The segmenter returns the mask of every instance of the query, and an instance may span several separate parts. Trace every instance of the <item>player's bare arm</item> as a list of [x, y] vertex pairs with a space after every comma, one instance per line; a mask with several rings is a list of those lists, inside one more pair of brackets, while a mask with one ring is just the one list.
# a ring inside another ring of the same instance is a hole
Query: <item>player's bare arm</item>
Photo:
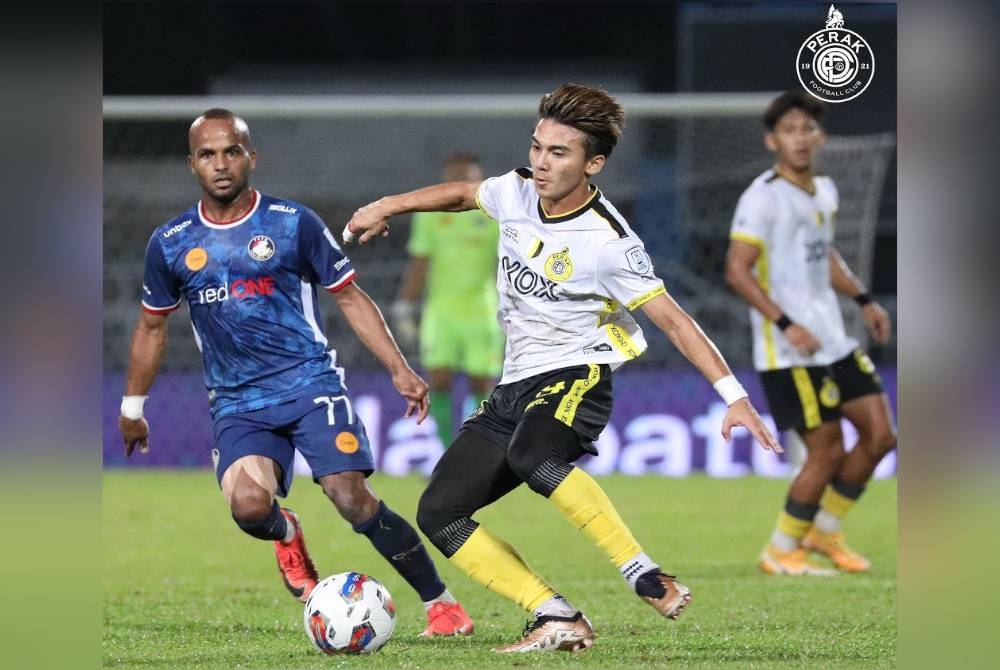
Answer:
[[[667, 294], [661, 294], [643, 304], [642, 310], [692, 364], [713, 384], [733, 374], [720, 352], [695, 321]], [[780, 453], [784, 450], [765, 425], [747, 397], [742, 397], [729, 405], [722, 427], [722, 433], [726, 441], [730, 440], [731, 430], [734, 426], [742, 426], [748, 429], [762, 447]]]
[[427, 393], [429, 387], [411, 368], [400, 351], [378, 307], [365, 292], [353, 282], [334, 294], [335, 299], [345, 318], [364, 345], [370, 350], [391, 375], [394, 386], [407, 401], [407, 407], [404, 416], [409, 417], [416, 413], [417, 423], [421, 423], [427, 416], [429, 409]]
[[731, 240], [726, 262], [725, 278], [728, 284], [753, 307], [767, 319], [777, 324], [782, 331], [783, 336], [803, 355], [812, 357], [822, 346], [818, 339], [806, 328], [794, 322], [783, 324], [784, 311], [770, 299], [752, 272], [760, 254], [759, 248], [753, 244], [739, 240]]
[[858, 301], [862, 309], [862, 315], [865, 320], [871, 335], [875, 341], [881, 344], [886, 344], [891, 336], [892, 329], [891, 320], [886, 310], [869, 296], [861, 281], [855, 276], [836, 248], [832, 248], [829, 253], [831, 284], [836, 292]]
[[344, 231], [345, 242], [349, 242], [355, 234], [362, 233], [358, 241], [363, 244], [378, 235], [387, 235], [389, 220], [392, 216], [399, 214], [424, 211], [442, 211], [455, 212], [471, 210], [477, 208], [476, 195], [481, 182], [471, 182], [449, 182], [423, 188], [411, 192], [384, 197], [357, 210], [347, 224]]
[[[147, 395], [157, 373], [167, 341], [167, 316], [152, 314], [141, 310], [139, 319], [133, 334], [130, 352], [130, 360], [126, 376], [125, 397], [143, 397]], [[126, 457], [130, 457], [137, 445], [142, 453], [148, 453], [149, 426], [142, 413], [140, 404], [138, 418], [131, 418], [121, 415], [119, 419], [119, 429], [123, 439]]]

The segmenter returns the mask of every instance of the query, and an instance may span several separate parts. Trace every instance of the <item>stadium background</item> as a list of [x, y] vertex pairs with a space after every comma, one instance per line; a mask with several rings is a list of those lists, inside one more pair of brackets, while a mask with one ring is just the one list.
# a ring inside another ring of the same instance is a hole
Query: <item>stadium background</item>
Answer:
[[[515, 95], [534, 99], [566, 80], [602, 85], [619, 96], [688, 93], [757, 94], [762, 102], [775, 91], [798, 87], [793, 59], [804, 38], [823, 26], [827, 4], [615, 3], [338, 3], [332, 5], [254, 2], [209, 4], [107, 3], [104, 20], [104, 453], [107, 467], [124, 463], [114, 425], [131, 329], [135, 322], [144, 246], [152, 229], [189, 206], [199, 193], [186, 165], [186, 127], [197, 112], [165, 119], [156, 99], [145, 97], [148, 112], [127, 117], [109, 112], [118, 96], [193, 96], [210, 96], [248, 118], [260, 159], [252, 184], [267, 192], [300, 201], [318, 211], [336, 233], [355, 208], [380, 195], [436, 182], [444, 155], [459, 148], [479, 154], [488, 175], [526, 164], [527, 136], [534, 119], [533, 104], [521, 116], [462, 113], [470, 96]], [[673, 295], [696, 317], [739, 373], [759, 406], [765, 405], [751, 367], [747, 310], [721, 279], [730, 216], [741, 189], [770, 163], [760, 141], [759, 113], [675, 115], [632, 113], [622, 142], [597, 182], [639, 232]], [[868, 39], [877, 58], [874, 81], [859, 99], [828, 107], [830, 144], [820, 160], [841, 188], [842, 204], [838, 233], [843, 253], [895, 319], [896, 265], [895, 131], [896, 121], [895, 5], [842, 5], [848, 27]], [[649, 352], [620, 373], [612, 431], [601, 451], [612, 460], [590, 464], [595, 470], [682, 475], [697, 468], [722, 477], [755, 472], [782, 477], [788, 468], [758, 456], [745, 439], [729, 449], [707, 430], [717, 400], [664, 338], [652, 334]], [[170, 343], [147, 415], [159, 430], [152, 464], [207, 466], [211, 435], [198, 357], [184, 308], [170, 320]], [[430, 429], [392, 420], [398, 412], [385, 376], [339, 318], [331, 301], [324, 301], [329, 337], [347, 367], [352, 393], [370, 400], [365, 421], [376, 440], [382, 467], [398, 474], [428, 468], [439, 448]], [[405, 226], [366, 249], [349, 251], [361, 284], [384, 308], [392, 301], [405, 259]], [[338, 95], [358, 103], [354, 114], [303, 117], [265, 110], [275, 95]], [[381, 95], [441, 95], [453, 112], [424, 115], [371, 111]], [[895, 403], [895, 337], [887, 346], [870, 348]], [[263, 96], [257, 117], [240, 109], [240, 95]], [[846, 304], [849, 326], [867, 343], [852, 305]], [[894, 461], [882, 467], [881, 476], [893, 472]], [[648, 394], [651, 384], [665, 392]]]

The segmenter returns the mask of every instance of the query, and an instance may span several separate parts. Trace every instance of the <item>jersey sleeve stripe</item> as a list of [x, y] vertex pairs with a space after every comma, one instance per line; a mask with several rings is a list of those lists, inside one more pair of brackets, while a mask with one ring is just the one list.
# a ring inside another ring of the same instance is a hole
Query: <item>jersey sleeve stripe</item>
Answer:
[[527, 180], [532, 179], [533, 173], [531, 169], [527, 167], [521, 167], [514, 170], [515, 173], [519, 175], [522, 179]]
[[166, 315], [176, 310], [180, 306], [180, 298], [174, 305], [165, 307], [157, 307], [149, 305], [143, 301], [141, 304], [142, 309], [148, 313], [156, 315]]
[[343, 288], [357, 277], [353, 268], [350, 272], [337, 281], [330, 285], [324, 287], [324, 289], [332, 293], [335, 293]]
[[666, 294], [666, 289], [662, 285], [636, 298], [627, 304], [626, 307], [630, 312], [634, 310], [647, 302], [657, 296]]
[[757, 237], [741, 231], [734, 231], [730, 233], [730, 239], [731, 239], [747, 243], [757, 247], [763, 251], [765, 248], [765, 242], [761, 239]]
[[483, 205], [481, 199], [480, 201], [479, 189], [477, 189], [476, 198], [475, 198], [478, 209], [491, 218], [494, 216], [488, 212]]
[[619, 238], [627, 238], [628, 234], [622, 224], [608, 209], [603, 203], [599, 201], [599, 198], [595, 198], [592, 206], [594, 211], [602, 218], [606, 220], [609, 225], [619, 236]]

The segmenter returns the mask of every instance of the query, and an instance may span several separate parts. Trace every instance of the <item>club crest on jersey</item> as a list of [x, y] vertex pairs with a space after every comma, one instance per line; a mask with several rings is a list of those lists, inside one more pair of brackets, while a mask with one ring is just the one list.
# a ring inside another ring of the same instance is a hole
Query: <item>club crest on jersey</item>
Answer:
[[568, 254], [568, 247], [565, 247], [562, 251], [556, 252], [550, 255], [547, 259], [544, 265], [545, 274], [551, 281], [558, 282], [564, 281], [570, 278], [572, 274], [573, 268], [571, 260]]
[[274, 255], [275, 247], [273, 242], [267, 235], [259, 235], [252, 238], [248, 246], [248, 253], [254, 259], [261, 262], [269, 259]]

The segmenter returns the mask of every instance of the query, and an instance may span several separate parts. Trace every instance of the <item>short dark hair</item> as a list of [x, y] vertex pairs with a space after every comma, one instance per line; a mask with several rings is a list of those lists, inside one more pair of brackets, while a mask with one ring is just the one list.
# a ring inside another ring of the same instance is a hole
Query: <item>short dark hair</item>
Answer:
[[773, 131], [779, 120], [788, 112], [798, 108], [818, 123], [822, 123], [825, 111], [825, 103], [803, 90], [793, 90], [781, 94], [769, 104], [763, 116], [763, 123], [769, 131]]
[[248, 148], [251, 146], [251, 140], [249, 127], [246, 121], [228, 109], [216, 107], [207, 110], [194, 120], [191, 127], [193, 127], [200, 122], [206, 120], [225, 120], [232, 121], [238, 133], [243, 136]]
[[550, 119], [581, 131], [585, 135], [584, 146], [588, 158], [597, 155], [610, 156], [620, 137], [625, 124], [625, 110], [604, 89], [571, 83], [566, 83], [541, 98], [538, 110], [540, 119]]

